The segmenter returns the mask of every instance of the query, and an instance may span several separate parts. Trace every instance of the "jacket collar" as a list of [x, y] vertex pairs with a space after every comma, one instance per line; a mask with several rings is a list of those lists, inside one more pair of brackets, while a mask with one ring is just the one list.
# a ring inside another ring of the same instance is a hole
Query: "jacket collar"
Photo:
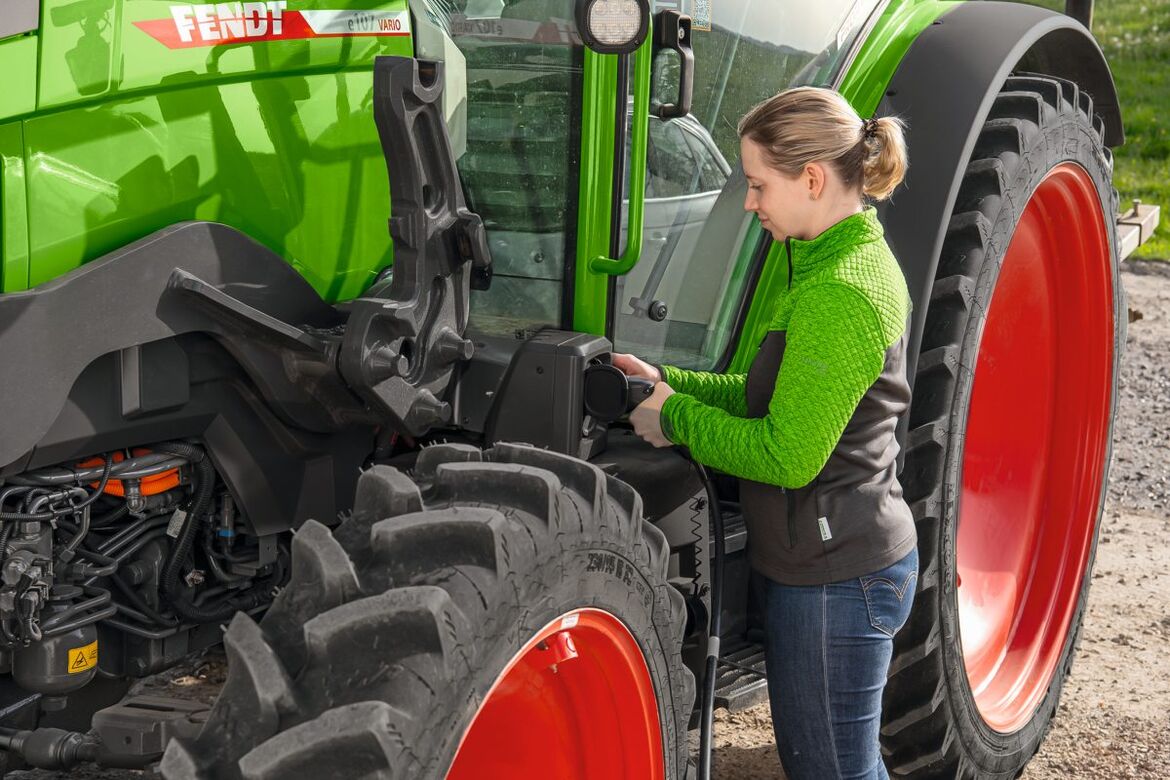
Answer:
[[795, 284], [838, 262], [850, 247], [879, 240], [884, 236], [883, 227], [877, 218], [876, 209], [871, 206], [859, 213], [849, 216], [833, 225], [814, 238], [807, 240], [789, 238], [785, 241], [790, 264], [790, 278]]

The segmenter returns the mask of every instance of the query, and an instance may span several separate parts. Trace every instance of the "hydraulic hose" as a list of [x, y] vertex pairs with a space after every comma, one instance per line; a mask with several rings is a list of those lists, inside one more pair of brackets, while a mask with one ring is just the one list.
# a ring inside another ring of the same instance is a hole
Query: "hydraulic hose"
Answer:
[[77, 505], [71, 505], [66, 508], [54, 510], [50, 509], [48, 512], [12, 513], [0, 512], [0, 520], [7, 521], [47, 521], [54, 518], [76, 513], [94, 503], [102, 494], [110, 479], [113, 463], [112, 459], [107, 456], [102, 472], [101, 480], [94, 493]]
[[711, 584], [711, 613], [708, 638], [706, 666], [701, 695], [698, 779], [709, 780], [711, 776], [711, 766], [713, 735], [713, 717], [715, 698], [715, 690], [722, 624], [722, 595], [724, 579], [724, 563], [725, 547], [723, 519], [714, 485], [703, 464], [690, 460], [706, 491], [714, 541]]
[[180, 570], [191, 550], [200, 519], [209, 507], [213, 494], [215, 475], [214, 468], [201, 448], [181, 442], [171, 442], [161, 446], [157, 449], [184, 456], [194, 463], [196, 475], [195, 494], [179, 533], [163, 568], [162, 577], [163, 592], [174, 601], [178, 601], [178, 586]]

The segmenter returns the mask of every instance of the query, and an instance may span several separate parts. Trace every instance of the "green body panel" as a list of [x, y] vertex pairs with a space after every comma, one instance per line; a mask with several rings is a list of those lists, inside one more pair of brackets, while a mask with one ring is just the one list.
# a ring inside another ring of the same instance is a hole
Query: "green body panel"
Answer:
[[25, 170], [23, 151], [22, 127], [18, 121], [0, 126], [0, 278], [11, 279], [22, 287], [27, 284], [29, 252], [27, 221]]
[[[582, 140], [575, 278], [573, 292], [573, 329], [605, 336], [608, 286], [611, 273], [625, 273], [636, 263], [641, 249], [642, 205], [630, 201], [632, 231], [627, 237], [628, 245], [621, 262], [608, 262], [613, 181], [616, 93], [618, 76], [617, 57], [598, 55], [586, 49], [583, 93]], [[644, 198], [646, 165], [646, 142], [648, 131], [648, 111], [633, 121], [630, 168], [630, 191], [640, 200]], [[634, 83], [634, 109], [649, 106], [652, 36], [648, 35], [646, 40], [632, 58], [631, 79]]]
[[[236, 227], [285, 257], [327, 301], [356, 297], [393, 258], [385, 223], [389, 206], [385, 164], [372, 117], [372, 63], [377, 54], [413, 54], [411, 37], [340, 37], [169, 47], [153, 33], [176, 28], [170, 5], [150, 0], [44, 0], [40, 33], [0, 42], [0, 63], [9, 66], [19, 87], [0, 98], [0, 117], [15, 118], [0, 137], [5, 200], [1, 289], [11, 292], [42, 283], [167, 225], [188, 219], [214, 220]], [[595, 260], [608, 254], [613, 154], [616, 58], [586, 52], [582, 93], [582, 136], [571, 324], [576, 330], [604, 334], [609, 277]], [[917, 33], [955, 3], [932, 0], [908, 0], [887, 5], [843, 80], [842, 90], [864, 115], [872, 112], [896, 66]], [[755, 291], [731, 370], [742, 370], [750, 361], [778, 276], [767, 269]], [[405, 12], [406, 0], [288, 0], [283, 12], [364, 9]], [[632, 62], [635, 86], [648, 83], [651, 67], [649, 38]], [[716, 328], [732, 329], [739, 302], [724, 301], [717, 310]], [[631, 171], [645, 175], [645, 145], [634, 143]], [[760, 231], [753, 225], [739, 253], [754, 251]]]
[[4, 89], [0, 91], [0, 120], [32, 112], [36, 106], [38, 35], [22, 35], [0, 41], [0, 74], [6, 74]]
[[[838, 89], [862, 117], [872, 116], [899, 64], [915, 38], [942, 15], [956, 7], [957, 2], [933, 0], [910, 0], [890, 4], [882, 13], [846, 72]], [[727, 371], [732, 374], [746, 372], [750, 366], [767, 329], [771, 314], [771, 305], [787, 282], [787, 268], [782, 242], [773, 242], [757, 285], [738, 341]]]
[[621, 275], [629, 272], [639, 259], [642, 247], [647, 165], [647, 152], [650, 102], [651, 44], [647, 39], [636, 54], [632, 68], [634, 75], [634, 93], [630, 125], [629, 188], [629, 199], [626, 209], [628, 222], [626, 232], [626, 245], [619, 258], [611, 258], [607, 252], [595, 257], [590, 262], [590, 270], [610, 275]]
[[573, 311], [572, 328], [577, 331], [604, 335], [606, 318], [606, 295], [609, 276], [591, 270], [590, 263], [594, 257], [608, 252], [611, 202], [611, 188], [615, 129], [614, 116], [617, 75], [617, 57], [599, 55], [586, 48], [584, 60], [578, 224], [573, 293]]
[[[336, 37], [256, 42], [171, 49], [134, 24], [168, 19], [170, 5], [146, 0], [91, 0], [84, 18], [57, 13], [67, 1], [46, 0], [42, 22], [38, 113], [24, 120], [30, 264], [27, 279], [4, 274], [4, 291], [36, 285], [168, 225], [185, 220], [213, 220], [236, 227], [285, 257], [328, 301], [358, 296], [392, 257], [386, 225], [390, 205], [385, 162], [372, 117], [372, 64], [378, 54], [412, 55], [411, 37]], [[375, 3], [368, 0], [324, 0], [290, 4], [288, 10], [405, 9], [405, 1]], [[35, 83], [35, 72], [19, 77]]]

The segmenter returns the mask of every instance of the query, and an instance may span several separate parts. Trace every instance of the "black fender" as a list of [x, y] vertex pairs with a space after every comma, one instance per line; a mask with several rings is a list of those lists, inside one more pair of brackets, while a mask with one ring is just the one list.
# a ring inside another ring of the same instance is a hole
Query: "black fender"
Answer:
[[112, 449], [183, 437], [203, 438], [213, 461], [259, 533], [268, 533], [297, 525], [311, 516], [328, 523], [351, 501], [358, 468], [373, 448], [374, 426], [364, 403], [348, 390], [335, 367], [343, 318], [282, 258], [238, 231], [217, 223], [191, 222], [168, 227], [35, 288], [0, 296], [0, 363], [6, 374], [0, 385], [0, 476]]
[[[968, 162], [996, 95], [1011, 72], [1035, 72], [1072, 80], [1093, 98], [1096, 113], [1103, 119], [1106, 145], [1117, 146], [1125, 141], [1113, 77], [1098, 44], [1080, 23], [1064, 15], [1029, 5], [1000, 2], [965, 2], [924, 30], [907, 51], [876, 111], [877, 116], [897, 115], [908, 121], [909, 172], [905, 181], [878, 210], [888, 241], [903, 269], [914, 307], [906, 368], [913, 385], [929, 297], [949, 221]], [[904, 442], [906, 417], [898, 439]]]

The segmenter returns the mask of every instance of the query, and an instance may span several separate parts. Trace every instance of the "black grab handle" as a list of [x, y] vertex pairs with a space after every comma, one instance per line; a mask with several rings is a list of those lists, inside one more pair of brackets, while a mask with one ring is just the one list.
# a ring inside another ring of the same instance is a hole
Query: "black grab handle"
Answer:
[[657, 13], [653, 24], [656, 50], [668, 49], [678, 53], [680, 60], [680, 77], [678, 102], [659, 105], [656, 115], [662, 119], [682, 117], [690, 113], [692, 107], [694, 72], [694, 55], [691, 47], [692, 21], [691, 17], [672, 10], [662, 10]]

